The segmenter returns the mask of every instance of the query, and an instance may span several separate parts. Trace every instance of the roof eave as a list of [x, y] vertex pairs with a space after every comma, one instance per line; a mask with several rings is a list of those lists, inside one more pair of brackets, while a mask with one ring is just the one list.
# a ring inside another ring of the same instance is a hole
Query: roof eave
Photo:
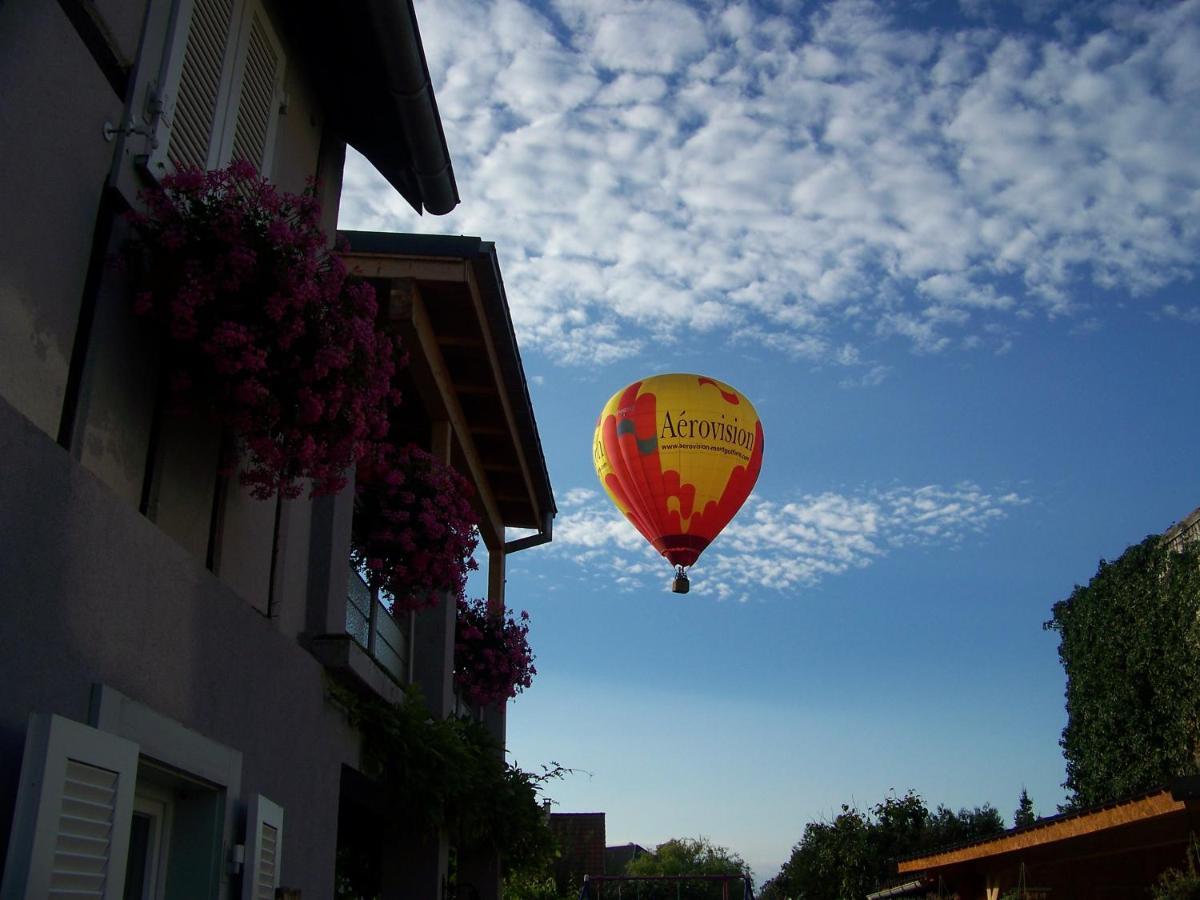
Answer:
[[411, 0], [358, 0], [336, 10], [319, 0], [297, 0], [290, 8], [294, 16], [293, 38], [303, 47], [332, 127], [365, 157], [418, 213], [447, 214], [459, 203], [459, 194]]

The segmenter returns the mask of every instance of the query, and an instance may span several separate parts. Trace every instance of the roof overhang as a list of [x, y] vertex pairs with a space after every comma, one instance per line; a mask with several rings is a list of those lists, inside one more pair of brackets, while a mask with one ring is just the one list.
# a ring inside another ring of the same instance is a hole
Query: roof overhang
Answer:
[[1190, 810], [1196, 811], [1196, 786], [1193, 779], [1128, 799], [1040, 820], [1031, 825], [1007, 831], [993, 838], [969, 843], [899, 860], [897, 864], [898, 873], [934, 873], [940, 869], [983, 860], [1016, 852], [1054, 852], [1054, 846], [1066, 841], [1098, 840], [1118, 829], [1127, 827], [1145, 830], [1173, 824], [1175, 820], [1186, 821]]
[[450, 212], [460, 200], [411, 0], [354, 0], [336, 5], [318, 0], [296, 0], [288, 5], [291, 39], [301, 47], [314, 75], [314, 84], [332, 126], [369, 161], [416, 210], [439, 215]]
[[[341, 233], [350, 246], [344, 257], [351, 271], [384, 284], [379, 300], [391, 323], [407, 346], [410, 373], [427, 411], [449, 423], [477, 492], [485, 523], [480, 529], [490, 549], [503, 544], [508, 553], [550, 541], [556, 507], [494, 245], [476, 238], [349, 231]], [[533, 534], [504, 543], [505, 528], [530, 529]]]

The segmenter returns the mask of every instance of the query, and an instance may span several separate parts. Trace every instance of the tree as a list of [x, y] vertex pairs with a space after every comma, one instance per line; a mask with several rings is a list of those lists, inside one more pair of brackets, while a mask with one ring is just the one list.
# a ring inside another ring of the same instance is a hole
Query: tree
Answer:
[[1018, 806], [1014, 813], [1014, 827], [1023, 827], [1034, 824], [1036, 820], [1032, 801], [1029, 797], [1025, 788], [1023, 786], [1019, 799]]
[[900, 796], [890, 795], [865, 814], [845, 804], [833, 821], [808, 823], [790, 858], [770, 885], [774, 896], [802, 897], [806, 900], [841, 900], [848, 897], [863, 897], [895, 873], [895, 862], [898, 858], [945, 845], [992, 836], [1004, 830], [1003, 822], [998, 812], [988, 804], [956, 812], [940, 804], [932, 814], [918, 794], [911, 790]]
[[970, 841], [995, 835], [1005, 830], [1005, 824], [997, 809], [986, 803], [971, 809], [961, 808], [955, 812], [939, 804], [937, 810], [930, 816], [926, 831], [915, 849], [907, 852], [913, 852]]
[[862, 897], [873, 888], [879, 873], [869, 845], [868, 836], [871, 825], [866, 816], [856, 809], [843, 805], [840, 813], [830, 822], [811, 822], [806, 825], [801, 839], [775, 880], [787, 896], [801, 896], [808, 900], [839, 900], [844, 897]]
[[[738, 854], [724, 847], [715, 845], [705, 837], [673, 839], [659, 845], [654, 852], [634, 858], [626, 867], [626, 874], [645, 876], [680, 875], [736, 875], [748, 879], [752, 877], [749, 867]], [[678, 894], [682, 898], [705, 898], [722, 896], [719, 884], [699, 882], [680, 884]], [[677, 897], [676, 887], [648, 883], [641, 888], [642, 898]], [[731, 888], [731, 897], [738, 898], [736, 888]]]
[[757, 900], [788, 900], [786, 891], [777, 877], [764, 883], [756, 894]]
[[540, 871], [525, 870], [505, 876], [503, 897], [507, 900], [577, 900], [579, 890], [570, 885], [564, 893], [558, 889], [550, 866], [546, 866]]
[[1043, 626], [1060, 634], [1059, 654], [1067, 677], [1066, 700], [1068, 720], [1060, 742], [1068, 765], [1065, 786], [1072, 792], [1066, 808], [1090, 806], [1151, 788], [1176, 776], [1194, 773], [1200, 768], [1200, 550], [1195, 545], [1181, 552], [1172, 551], [1155, 535], [1127, 549], [1114, 563], [1101, 560], [1097, 573], [1085, 587], [1077, 586], [1068, 598], [1053, 605], [1051, 619]]
[[1150, 895], [1153, 900], [1200, 900], [1200, 872], [1196, 863], [1200, 858], [1200, 849], [1193, 836], [1193, 841], [1186, 854], [1186, 871], [1172, 867], [1161, 873]]

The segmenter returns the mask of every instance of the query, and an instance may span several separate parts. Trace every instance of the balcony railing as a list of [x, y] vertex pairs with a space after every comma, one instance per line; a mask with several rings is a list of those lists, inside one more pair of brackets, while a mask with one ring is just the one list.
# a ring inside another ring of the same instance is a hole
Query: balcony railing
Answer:
[[351, 569], [349, 579], [345, 626], [346, 632], [390, 675], [401, 684], [410, 682], [410, 636], [412, 628], [411, 613], [401, 613], [399, 621], [393, 617], [378, 595], [362, 578], [358, 572]]

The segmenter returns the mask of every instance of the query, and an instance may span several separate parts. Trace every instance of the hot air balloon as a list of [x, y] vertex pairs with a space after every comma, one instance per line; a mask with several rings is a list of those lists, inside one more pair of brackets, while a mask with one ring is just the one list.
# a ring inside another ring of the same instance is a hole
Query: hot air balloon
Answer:
[[687, 571], [743, 505], [758, 478], [763, 458], [763, 428], [756, 412], [745, 396], [730, 386], [704, 375], [666, 373], [637, 381], [616, 392], [605, 405], [597, 422], [593, 444], [594, 468], [609, 498], [651, 545], [676, 567], [672, 589], [679, 594], [688, 592]]

